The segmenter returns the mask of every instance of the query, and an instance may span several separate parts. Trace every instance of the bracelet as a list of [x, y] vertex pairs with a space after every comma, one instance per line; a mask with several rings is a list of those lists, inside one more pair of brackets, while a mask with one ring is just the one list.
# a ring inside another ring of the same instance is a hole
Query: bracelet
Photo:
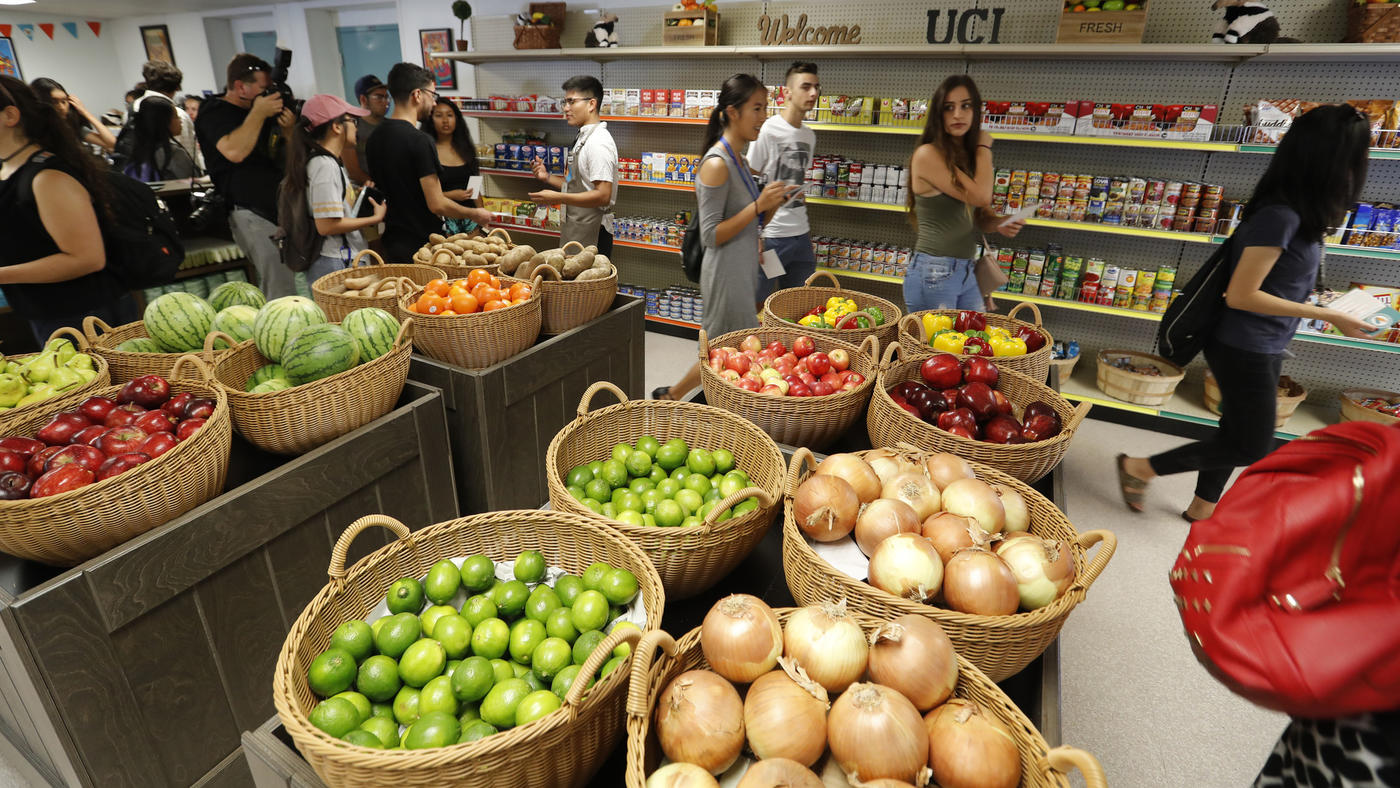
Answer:
[[985, 149], [991, 150], [992, 149], [992, 145], [983, 143], [979, 143], [976, 147], [983, 148], [987, 148]]

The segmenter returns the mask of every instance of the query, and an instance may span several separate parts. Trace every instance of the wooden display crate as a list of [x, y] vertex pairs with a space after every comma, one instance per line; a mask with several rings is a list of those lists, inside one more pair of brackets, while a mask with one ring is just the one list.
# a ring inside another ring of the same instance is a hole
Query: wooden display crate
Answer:
[[642, 298], [618, 294], [608, 313], [567, 333], [542, 338], [536, 345], [493, 367], [469, 370], [417, 354], [413, 355], [409, 378], [442, 389], [445, 393], [457, 495], [464, 515], [504, 509], [533, 507], [548, 499], [544, 465], [545, 453], [555, 434], [574, 418], [581, 395], [592, 382], [607, 380], [620, 387], [631, 398], [644, 397], [645, 304]]
[[1056, 43], [1141, 43], [1144, 36], [1149, 0], [1141, 0], [1139, 9], [1128, 11], [1075, 12], [1068, 8], [1062, 9]]
[[[76, 568], [56, 570], [0, 554], [0, 732], [48, 783], [64, 786], [137, 787], [252, 784], [239, 737], [275, 713], [270, 690], [275, 662], [289, 626], [325, 583], [332, 544], [343, 528], [362, 515], [384, 511], [416, 529], [459, 515], [451, 477], [443, 393], [409, 381], [396, 409], [367, 426], [292, 460], [262, 453], [235, 436], [225, 493], [185, 515]], [[389, 532], [376, 529], [355, 542], [348, 564], [386, 543]]]
[[[719, 12], [703, 9], [664, 12], [663, 45], [670, 46], [697, 46], [718, 45], [718, 32]], [[672, 23], [684, 20], [692, 23], [684, 27]]]

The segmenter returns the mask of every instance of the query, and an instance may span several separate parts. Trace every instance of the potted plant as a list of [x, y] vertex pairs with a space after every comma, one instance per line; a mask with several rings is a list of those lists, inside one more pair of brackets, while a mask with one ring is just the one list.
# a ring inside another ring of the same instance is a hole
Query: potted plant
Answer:
[[456, 0], [452, 4], [452, 11], [455, 17], [460, 20], [461, 37], [457, 40], [456, 45], [457, 51], [467, 51], [469, 47], [469, 43], [465, 36], [465, 26], [472, 13], [472, 6], [465, 0]]

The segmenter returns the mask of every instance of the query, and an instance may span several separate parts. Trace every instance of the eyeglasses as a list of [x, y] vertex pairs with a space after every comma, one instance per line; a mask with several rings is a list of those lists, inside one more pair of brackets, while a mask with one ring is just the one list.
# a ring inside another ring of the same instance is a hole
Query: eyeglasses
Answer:
[[439, 94], [435, 91], [431, 90], [427, 88], [419, 88], [420, 91], [427, 94], [431, 96], [434, 103], [438, 100]]
[[582, 97], [566, 97], [559, 102], [566, 107], [571, 107], [574, 103], [585, 102], [593, 100], [591, 97], [586, 98]]

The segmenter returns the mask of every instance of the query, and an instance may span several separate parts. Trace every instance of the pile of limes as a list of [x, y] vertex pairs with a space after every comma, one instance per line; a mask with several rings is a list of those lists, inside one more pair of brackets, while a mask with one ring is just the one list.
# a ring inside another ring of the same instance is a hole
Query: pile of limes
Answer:
[[[347, 620], [334, 631], [329, 648], [317, 656], [308, 670], [308, 686], [322, 701], [309, 713], [310, 722], [330, 735], [358, 745], [378, 749], [422, 749], [468, 742], [534, 721], [559, 708], [587, 658], [613, 628], [636, 626], [616, 619], [639, 593], [639, 582], [632, 572], [600, 562], [590, 565], [582, 575], [562, 574], [551, 586], [545, 583], [547, 565], [540, 551], [526, 550], [515, 559], [512, 580], [497, 580], [495, 563], [486, 555], [470, 556], [459, 565], [448, 559], [432, 565], [424, 581], [407, 576], [391, 584], [386, 595], [388, 614], [371, 622]], [[622, 643], [603, 666], [599, 678], [607, 676], [630, 656], [630, 647]]]
[[[723, 498], [751, 486], [751, 480], [743, 470], [736, 468], [734, 454], [727, 449], [707, 450], [689, 447], [684, 440], [677, 438], [662, 443], [652, 436], [641, 436], [634, 445], [619, 443], [614, 446], [610, 458], [577, 466], [568, 472], [564, 482], [571, 495], [594, 512], [632, 526], [690, 527], [700, 525]], [[716, 521], [721, 522], [757, 509], [758, 500], [749, 496], [717, 515]]]

